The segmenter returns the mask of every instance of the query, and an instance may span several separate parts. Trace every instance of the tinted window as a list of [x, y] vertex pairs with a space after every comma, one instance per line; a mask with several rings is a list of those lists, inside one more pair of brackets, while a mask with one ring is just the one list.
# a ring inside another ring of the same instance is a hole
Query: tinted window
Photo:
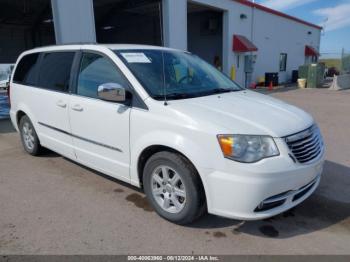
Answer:
[[14, 75], [14, 82], [15, 82], [27, 85], [35, 85], [36, 81], [36, 74], [37, 70], [39, 53], [33, 53], [35, 54], [30, 54], [23, 57], [18, 64]]
[[64, 92], [67, 92], [69, 87], [70, 75], [71, 68], [73, 61], [75, 52], [55, 52], [53, 53], [45, 53], [40, 66], [40, 71], [39, 75], [38, 86], [46, 89]]
[[78, 79], [77, 94], [88, 97], [97, 98], [97, 90], [99, 85], [106, 83], [117, 83], [126, 88], [128, 87], [128, 83], [113, 63], [108, 59], [100, 55], [91, 53], [84, 53], [82, 57]]

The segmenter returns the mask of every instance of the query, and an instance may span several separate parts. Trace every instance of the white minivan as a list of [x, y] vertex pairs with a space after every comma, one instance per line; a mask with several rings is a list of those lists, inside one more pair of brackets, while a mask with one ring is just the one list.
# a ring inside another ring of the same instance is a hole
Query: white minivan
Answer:
[[18, 59], [10, 85], [11, 117], [13, 125], [19, 132], [25, 151], [32, 155], [38, 155], [44, 146], [74, 161], [143, 189], [150, 203], [159, 215], [175, 223], [184, 224], [192, 222], [205, 212], [234, 219], [250, 220], [267, 218], [285, 211], [299, 204], [313, 193], [319, 184], [324, 160], [324, 146], [319, 128], [311, 116], [298, 108], [270, 97], [244, 89], [210, 65], [191, 53], [168, 48], [137, 45], [65, 45], [39, 48], [24, 52]]

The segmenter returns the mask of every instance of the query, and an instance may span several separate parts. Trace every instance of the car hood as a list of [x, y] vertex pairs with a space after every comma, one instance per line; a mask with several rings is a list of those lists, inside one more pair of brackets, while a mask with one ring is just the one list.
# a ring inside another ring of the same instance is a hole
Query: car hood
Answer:
[[269, 135], [275, 137], [283, 137], [303, 130], [309, 127], [313, 124], [313, 118], [307, 113], [296, 107], [269, 96], [260, 94], [252, 91], [245, 90], [240, 91], [189, 99], [169, 101], [172, 109], [183, 115], [189, 117], [199, 123], [199, 129], [205, 121], [208, 127], [218, 126], [218, 133], [226, 132], [234, 134], [242, 134]]

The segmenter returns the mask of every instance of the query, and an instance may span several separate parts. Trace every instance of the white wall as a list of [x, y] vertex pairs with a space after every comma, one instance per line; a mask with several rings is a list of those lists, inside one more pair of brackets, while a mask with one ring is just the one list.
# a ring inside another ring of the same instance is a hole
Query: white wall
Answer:
[[[305, 60], [305, 45], [310, 45], [319, 50], [320, 40], [320, 30], [285, 18], [267, 13], [260, 10], [255, 10], [254, 35], [254, 44], [258, 47], [257, 60], [255, 66], [254, 79], [260, 76], [264, 76], [265, 72], [278, 72], [280, 82], [285, 82], [290, 80], [292, 70], [297, 70], [300, 65], [304, 64]], [[287, 53], [287, 67], [286, 72], [279, 72], [279, 62], [280, 53]], [[312, 34], [308, 34], [309, 30]]]
[[[320, 30], [291, 20], [256, 9], [254, 11], [253, 42], [258, 48], [255, 70], [252, 77], [253, 81], [257, 80], [257, 77], [264, 76], [264, 72], [278, 72], [281, 83], [291, 78], [291, 71], [298, 68], [298, 66], [304, 64], [305, 59], [304, 54], [305, 45], [311, 45], [318, 49], [320, 44]], [[224, 17], [223, 48], [223, 55], [224, 73], [229, 74], [232, 66], [236, 66], [236, 81], [244, 86], [244, 81], [245, 77], [244, 70], [244, 54], [237, 54], [232, 51], [233, 39], [233, 34], [239, 34], [251, 39], [251, 34], [252, 16], [253, 8], [238, 3], [231, 0], [191, 0], [191, 2], [222, 9], [225, 13]], [[288, 53], [287, 66], [287, 72], [279, 73], [279, 56], [281, 52]], [[237, 56], [240, 55], [240, 67], [237, 69]], [[248, 19], [241, 19], [239, 14], [245, 14]], [[306, 34], [309, 30], [313, 33], [310, 35]]]

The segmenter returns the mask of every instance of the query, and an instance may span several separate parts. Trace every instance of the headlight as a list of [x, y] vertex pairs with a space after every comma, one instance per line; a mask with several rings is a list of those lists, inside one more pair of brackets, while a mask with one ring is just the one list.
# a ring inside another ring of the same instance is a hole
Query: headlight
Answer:
[[225, 157], [229, 158], [236, 161], [248, 163], [256, 162], [264, 158], [275, 156], [279, 155], [279, 151], [272, 137], [268, 136], [246, 135], [218, 135], [218, 138], [221, 149]]

